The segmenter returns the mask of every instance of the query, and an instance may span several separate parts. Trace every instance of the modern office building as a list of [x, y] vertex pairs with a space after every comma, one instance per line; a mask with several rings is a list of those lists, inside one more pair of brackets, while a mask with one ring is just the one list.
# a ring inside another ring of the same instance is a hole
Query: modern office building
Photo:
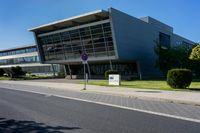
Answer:
[[81, 75], [83, 72], [82, 62], [80, 56], [81, 53], [88, 53], [88, 69], [93, 77], [102, 76], [106, 70], [111, 69], [119, 70], [123, 76], [140, 76], [144, 78], [162, 76], [161, 71], [154, 67], [156, 59], [158, 58], [154, 51], [155, 43], [157, 41], [165, 48], [171, 47], [172, 45], [186, 43], [192, 44], [193, 42], [178, 35], [173, 32], [173, 28], [151, 17], [136, 18], [113, 8], [109, 8], [108, 10], [100, 10], [65, 19], [40, 26], [30, 29], [34, 34], [40, 57], [42, 63], [64, 64], [67, 74], [76, 75]]
[[37, 49], [36, 45], [25, 45], [27, 46], [22, 46], [14, 48], [2, 50], [0, 50], [0, 68], [4, 68], [5, 69], [13, 67], [18, 66], [22, 67], [23, 70], [29, 73], [39, 75], [50, 75], [57, 74], [59, 70], [59, 66], [58, 65], [46, 64], [41, 64], [39, 60]]

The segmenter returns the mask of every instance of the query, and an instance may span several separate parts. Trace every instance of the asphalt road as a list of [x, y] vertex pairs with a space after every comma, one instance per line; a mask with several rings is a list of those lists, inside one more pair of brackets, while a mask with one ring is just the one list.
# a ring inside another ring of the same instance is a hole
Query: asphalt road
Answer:
[[48, 132], [53, 133], [60, 133], [64, 132], [75, 133], [200, 133], [200, 123], [191, 122], [167, 117], [150, 114], [129, 110], [107, 106], [84, 102], [68, 99], [61, 98], [49, 95], [44, 95], [0, 88], [0, 133], [42, 133]]

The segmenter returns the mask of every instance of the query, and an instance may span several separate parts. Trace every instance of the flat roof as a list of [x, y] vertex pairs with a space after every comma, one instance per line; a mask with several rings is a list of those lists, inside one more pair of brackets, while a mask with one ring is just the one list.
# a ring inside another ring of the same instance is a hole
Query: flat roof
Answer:
[[0, 52], [12, 51], [16, 50], [21, 49], [32, 47], [35, 47], [37, 45], [35, 44], [29, 44], [27, 45], [19, 46], [7, 49], [4, 49], [0, 50]]
[[96, 10], [98, 11], [89, 12], [81, 15], [75, 16], [65, 19], [56, 21], [46, 24], [32, 28], [28, 29], [30, 31], [34, 31], [32, 32], [39, 31], [48, 31], [52, 30], [56, 28], [61, 28], [69, 26], [76, 24], [76, 25], [78, 24], [85, 23], [85, 22], [94, 20], [98, 18], [100, 18], [100, 19], [108, 16], [108, 11], [102, 10]]

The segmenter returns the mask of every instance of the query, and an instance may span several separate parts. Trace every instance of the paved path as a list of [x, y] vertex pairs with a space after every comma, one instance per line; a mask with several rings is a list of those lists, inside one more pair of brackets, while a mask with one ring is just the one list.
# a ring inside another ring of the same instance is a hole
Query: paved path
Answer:
[[0, 88], [0, 132], [3, 133], [59, 133], [67, 132], [68, 133], [198, 133], [200, 130], [200, 123], [193, 122], [156, 115], [135, 111], [123, 109], [107, 106], [74, 100], [64, 98], [60, 98], [53, 96], [48, 96], [44, 95], [18, 91]]
[[75, 84], [69, 84], [68, 83], [66, 88], [65, 84], [59, 84], [58, 86], [54, 86], [52, 85], [56, 83], [45, 83], [33, 82], [28, 82], [27, 81], [25, 86], [24, 84], [25, 82], [17, 82], [9, 81], [7, 82], [1, 82], [0, 85], [2, 88], [6, 88], [22, 90], [27, 91], [38, 92], [46, 94], [48, 96], [54, 95], [58, 96], [62, 96], [64, 97], [81, 99], [95, 102], [102, 103], [119, 106], [124, 107], [141, 110], [144, 111], [156, 112], [158, 113], [171, 115], [174, 117], [178, 117], [192, 119], [192, 121], [196, 121], [200, 122], [200, 106], [196, 106], [192, 105], [175, 103], [170, 102], [162, 101], [147, 100], [129, 97], [122, 96], [118, 95], [108, 95], [104, 93], [97, 93], [93, 91], [81, 91], [77, 89], [79, 87], [83, 85]]
[[[112, 87], [101, 86], [91, 85], [87, 85], [87, 92], [91, 92], [100, 93], [123, 96], [129, 97], [140, 98], [140, 99], [161, 100], [170, 102], [183, 103], [188, 104], [199, 105], [200, 107], [200, 91], [174, 91], [155, 90], [145, 89], [134, 89], [130, 88]], [[61, 89], [68, 90], [79, 91], [84, 87], [82, 86], [84, 85], [80, 84], [75, 83], [79, 81], [80, 80], [74, 80], [73, 83], [67, 82], [71, 80], [66, 80], [66, 82], [65, 84], [64, 82], [65, 80], [61, 79], [52, 79], [50, 80], [46, 80], [20, 81], [0, 81], [0, 83], [15, 84], [24, 85], [28, 85], [42, 87], [48, 87], [54, 89]]]

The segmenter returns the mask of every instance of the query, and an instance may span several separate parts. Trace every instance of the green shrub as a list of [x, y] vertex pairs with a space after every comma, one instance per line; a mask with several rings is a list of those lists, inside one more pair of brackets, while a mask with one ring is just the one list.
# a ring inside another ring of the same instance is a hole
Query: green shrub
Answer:
[[5, 71], [3, 70], [5, 69], [0, 68], [0, 76], [4, 76]]
[[189, 87], [190, 83], [191, 85], [192, 78], [192, 74], [191, 70], [187, 69], [172, 69], [168, 71], [167, 76], [167, 84], [172, 88], [184, 88]]
[[106, 70], [104, 75], [107, 80], [108, 78], [110, 73], [111, 74], [118, 74], [120, 73], [116, 70], [107, 70], [107, 72]]
[[58, 77], [61, 78], [65, 78], [65, 73], [63, 72], [58, 72]]
[[11, 67], [7, 72], [11, 78], [16, 78], [24, 76], [26, 74], [25, 70], [24, 72], [20, 66], [15, 66], [17, 67]]
[[32, 74], [29, 76], [36, 77], [36, 75], [34, 74]]

